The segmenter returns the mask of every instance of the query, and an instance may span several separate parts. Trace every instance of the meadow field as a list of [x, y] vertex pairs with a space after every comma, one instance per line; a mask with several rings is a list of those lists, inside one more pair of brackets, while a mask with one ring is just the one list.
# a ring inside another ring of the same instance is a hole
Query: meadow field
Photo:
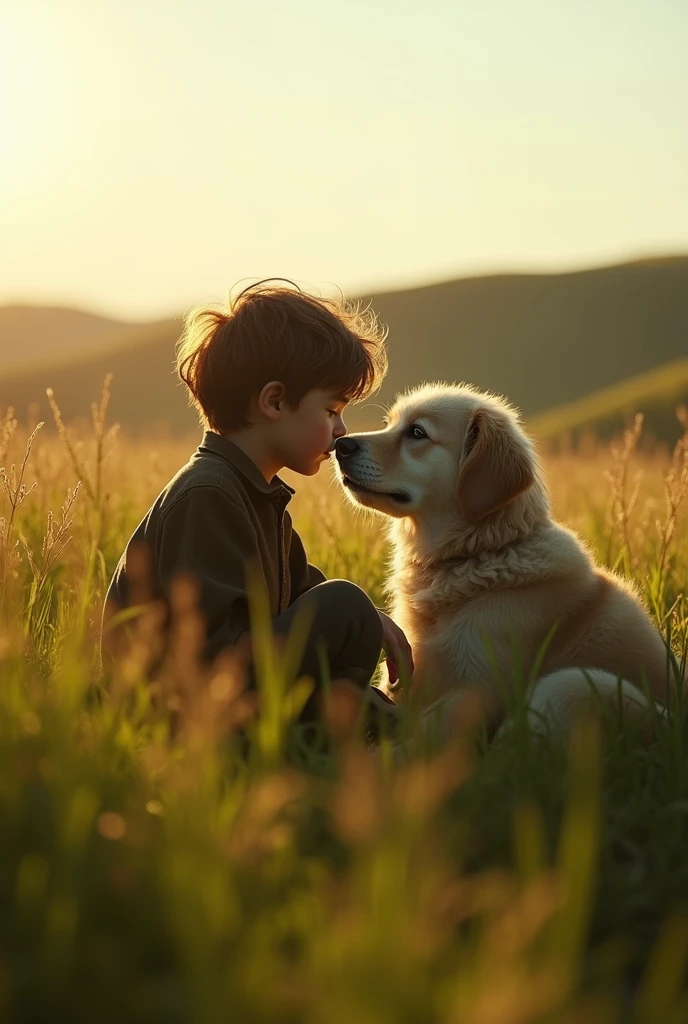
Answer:
[[[126, 540], [162, 487], [191, 453], [200, 438], [132, 440], [108, 424], [105, 391], [86, 430], [63, 425], [54, 399], [54, 420], [32, 430], [17, 427], [10, 410], [0, 424], [0, 1017], [1, 1021], [345, 1024], [606, 1024], [619, 1021], [677, 1023], [688, 1020], [688, 706], [680, 699], [650, 745], [642, 745], [624, 722], [585, 720], [565, 743], [555, 736], [535, 742], [517, 712], [513, 731], [496, 744], [468, 731], [396, 765], [387, 739], [373, 757], [334, 687], [327, 731], [305, 732], [293, 723], [305, 690], [290, 678], [290, 652], [274, 650], [260, 593], [253, 595], [254, 626], [262, 635], [258, 716], [231, 657], [204, 673], [192, 657], [198, 625], [188, 592], [177, 594], [172, 656], [158, 673], [149, 672], [156, 644], [155, 615], [141, 617], [137, 643], [106, 680], [99, 672], [97, 641], [104, 591]], [[580, 533], [600, 561], [634, 579], [678, 659], [685, 659], [688, 642], [688, 434], [675, 448], [640, 449], [642, 420], [610, 446], [587, 438], [574, 450], [542, 455], [556, 517]], [[311, 560], [327, 574], [356, 581], [380, 605], [388, 549], [382, 521], [350, 509], [326, 465], [314, 479], [284, 477], [298, 490], [289, 508]]]

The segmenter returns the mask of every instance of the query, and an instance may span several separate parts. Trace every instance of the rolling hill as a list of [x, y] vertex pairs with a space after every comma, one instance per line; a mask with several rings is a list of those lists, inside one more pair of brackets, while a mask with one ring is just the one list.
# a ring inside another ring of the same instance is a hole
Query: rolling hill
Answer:
[[130, 332], [144, 327], [142, 323], [116, 320], [85, 311], [55, 306], [0, 305], [0, 365], [2, 373], [19, 368], [23, 371], [45, 363], [52, 364], [66, 359], [91, 355], [106, 348], [117, 347]]
[[529, 430], [540, 439], [549, 442], [566, 439], [566, 443], [575, 443], [584, 434], [591, 434], [600, 439], [607, 439], [619, 433], [632, 422], [635, 413], [643, 412], [643, 438], [650, 442], [658, 438], [672, 446], [688, 427], [688, 357], [624, 381], [571, 403], [566, 403], [554, 409], [530, 418], [528, 424]]
[[[353, 430], [380, 420], [379, 405], [389, 402], [397, 391], [429, 379], [467, 380], [483, 388], [507, 395], [522, 411], [527, 419], [679, 360], [688, 355], [688, 256], [642, 261], [572, 273], [554, 274], [507, 274], [468, 278], [365, 297], [389, 326], [389, 372], [381, 391], [362, 407], [352, 409], [347, 421]], [[111, 414], [129, 434], [158, 428], [184, 434], [197, 425], [183, 388], [174, 375], [174, 347], [181, 329], [181, 317], [133, 328], [104, 340], [98, 351], [31, 368], [0, 373], [0, 409], [12, 404], [22, 417], [35, 402], [34, 414], [51, 422], [44, 389], [51, 385], [67, 420], [89, 415], [90, 401], [98, 395], [106, 371], [114, 372]]]

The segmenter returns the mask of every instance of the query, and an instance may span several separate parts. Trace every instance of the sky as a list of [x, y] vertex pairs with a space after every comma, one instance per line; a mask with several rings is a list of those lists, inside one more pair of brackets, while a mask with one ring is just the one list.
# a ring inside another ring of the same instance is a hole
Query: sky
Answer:
[[191, 303], [226, 300], [230, 290], [259, 278], [281, 275], [319, 292], [353, 294], [505, 270], [562, 271], [688, 249], [688, 2], [675, 0], [266, 0], [259, 4], [216, 0], [0, 0], [0, 301], [78, 306], [123, 319], [142, 320], [177, 314]]

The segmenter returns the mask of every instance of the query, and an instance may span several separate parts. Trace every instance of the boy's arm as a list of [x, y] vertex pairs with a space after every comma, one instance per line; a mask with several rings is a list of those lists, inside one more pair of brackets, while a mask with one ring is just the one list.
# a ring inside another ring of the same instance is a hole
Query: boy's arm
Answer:
[[297, 532], [292, 527], [291, 543], [289, 559], [291, 582], [291, 589], [290, 604], [302, 594], [316, 585], [325, 581], [327, 578], [321, 570], [314, 565], [308, 562], [303, 544]]
[[199, 609], [204, 616], [207, 632], [206, 655], [213, 658], [223, 647], [235, 645], [241, 633], [249, 629], [249, 609], [245, 570], [246, 562], [251, 559], [260, 563], [258, 540], [254, 526], [242, 508], [218, 486], [196, 485], [179, 497], [166, 513], [161, 523], [156, 557], [163, 590], [169, 601], [173, 577], [181, 571], [192, 575], [199, 585]]

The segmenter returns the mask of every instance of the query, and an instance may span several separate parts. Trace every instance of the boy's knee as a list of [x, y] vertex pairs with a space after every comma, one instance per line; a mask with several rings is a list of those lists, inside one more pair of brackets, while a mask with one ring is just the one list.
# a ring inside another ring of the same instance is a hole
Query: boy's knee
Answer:
[[348, 580], [340, 579], [332, 579], [319, 584], [317, 589], [322, 592], [327, 604], [341, 610], [349, 610], [353, 613], [366, 616], [374, 613], [377, 617], [377, 610], [364, 590], [356, 584]]
[[382, 624], [378, 612], [367, 593], [360, 587], [351, 581], [342, 579], [332, 579], [319, 584], [313, 591], [318, 591], [318, 603], [320, 612], [325, 622], [342, 621], [357, 625], [364, 634], [373, 642], [379, 642], [378, 646], [382, 647]]
[[346, 678], [363, 688], [369, 684], [379, 659], [383, 638], [383, 629], [379, 613], [364, 590], [349, 580], [326, 580], [302, 595], [298, 600], [313, 606], [314, 616], [311, 629], [311, 643], [307, 649], [304, 662], [308, 666], [307, 674], [319, 675], [319, 658], [323, 652], [318, 646], [324, 642], [332, 677]]

